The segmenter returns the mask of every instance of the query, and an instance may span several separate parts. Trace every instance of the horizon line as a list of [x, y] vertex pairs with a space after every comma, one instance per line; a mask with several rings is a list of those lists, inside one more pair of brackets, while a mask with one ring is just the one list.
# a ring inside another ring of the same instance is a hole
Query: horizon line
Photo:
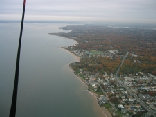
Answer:
[[[50, 20], [46, 21], [48, 20], [25, 20], [24, 23], [79, 23], [83, 24], [81, 23], [86, 24], [102, 24], [117, 25], [115, 24], [122, 25], [147, 25], [156, 26], [156, 23], [145, 23], [137, 22], [139, 23], [135, 22], [117, 22], [113, 21], [115, 22], [109, 21], [111, 22], [107, 21], [58, 21], [54, 20], [48, 21]], [[20, 23], [20, 20], [0, 20], [0, 23]]]

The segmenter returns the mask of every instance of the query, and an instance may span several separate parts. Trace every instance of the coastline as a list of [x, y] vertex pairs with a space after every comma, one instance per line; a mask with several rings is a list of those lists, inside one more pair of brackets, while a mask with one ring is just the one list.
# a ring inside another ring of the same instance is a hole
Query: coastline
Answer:
[[[76, 78], [80, 80], [80, 82], [86, 86], [88, 92], [92, 97], [94, 101], [93, 100], [93, 104], [96, 106], [94, 106], [94, 110], [98, 111], [99, 116], [102, 117], [112, 117], [110, 112], [106, 109], [104, 107], [100, 107], [98, 103], [98, 99], [97, 101], [98, 95], [97, 94], [88, 90], [88, 86], [82, 78], [74, 74], [74, 70], [68, 65], [71, 63], [67, 64], [70, 72], [72, 72], [75, 76]], [[65, 47], [61, 47], [61, 49], [62, 49], [71, 55], [73, 56], [71, 57], [73, 57], [75, 61], [73, 62], [80, 62], [80, 57], [75, 55], [75, 54], [71, 52], [67, 49]]]
[[[61, 49], [63, 49], [65, 51], [69, 54], [71, 54], [75, 61], [76, 62], [80, 62], [80, 58], [81, 57], [77, 56], [68, 50], [64, 47], [61, 47]], [[70, 64], [70, 63], [69, 62], [69, 64]]]
[[[69, 71], [68, 67], [71, 67], [73, 73], [70, 73], [74, 79], [78, 79], [82, 82], [88, 86], [89, 93], [93, 96], [88, 95], [87, 89], [85, 87], [85, 94], [88, 99], [94, 96], [96, 101], [96, 93], [97, 95], [97, 101], [102, 109], [104, 107], [114, 116], [145, 116], [150, 113], [153, 117], [155, 113], [153, 111], [154, 107], [150, 104], [154, 104], [153, 95], [148, 96], [152, 103], [148, 103], [148, 99], [143, 101], [146, 103], [141, 103], [142, 99], [137, 94], [142, 87], [149, 87], [143, 91], [143, 96], [149, 95], [149, 92], [154, 90], [151, 84], [150, 86], [147, 84], [147, 80], [150, 79], [148, 82], [153, 85], [154, 83], [155, 73], [153, 68], [154, 62], [153, 55], [154, 51], [151, 50], [155, 47], [153, 46], [150, 47], [151, 51], [149, 51], [149, 47], [142, 48], [142, 46], [138, 44], [138, 40], [130, 40], [128, 34], [135, 38], [137, 34], [140, 41], [142, 37], [142, 28], [139, 28], [138, 33], [134, 33], [137, 29], [137, 27], [133, 29], [128, 30], [123, 29], [122, 35], [121, 32], [122, 28], [116, 29], [109, 27], [101, 26], [103, 27], [89, 25], [77, 26], [72, 25], [68, 25], [61, 29], [66, 30], [71, 30], [71, 32], [67, 33], [62, 32], [58, 33], [50, 33], [54, 35], [70, 39], [71, 39], [77, 42], [77, 46], [72, 43], [71, 45], [64, 48], [70, 52], [71, 52], [68, 60], [68, 64], [66, 66], [66, 72]], [[120, 41], [124, 39], [126, 34], [126, 40], [122, 43], [116, 43], [116, 37], [111, 35], [116, 35]], [[138, 48], [138, 51], [127, 43], [133, 43], [133, 41], [136, 41], [136, 45], [132, 45]], [[130, 76], [130, 80], [127, 82], [133, 85], [130, 86], [124, 85], [124, 80], [128, 80]], [[138, 91], [128, 91], [128, 88], [136, 88], [133, 86], [137, 86]], [[136, 103], [131, 103], [131, 100], [128, 99], [132, 97], [132, 98], [137, 97]], [[75, 62], [74, 59], [75, 55], [80, 57], [80, 62]], [[121, 82], [116, 82], [116, 80], [119, 76], [118, 73], [123, 74], [119, 77]], [[125, 68], [121, 70], [120, 69], [123, 64]], [[145, 39], [149, 36], [148, 35], [144, 35]], [[71, 53], [74, 57], [71, 60]], [[140, 65], [140, 61], [145, 65]], [[84, 86], [79, 83], [79, 87]], [[91, 107], [96, 107], [95, 105], [91, 105]], [[148, 55], [150, 56], [149, 58], [145, 57]], [[146, 66], [150, 66], [148, 70]], [[142, 45], [147, 44], [143, 42]], [[132, 63], [136, 65], [131, 66]], [[153, 34], [150, 31], [149, 34]], [[111, 44], [109, 39], [109, 38], [111, 39]], [[127, 64], [126, 61], [130, 61]], [[126, 69], [130, 67], [132, 69]], [[90, 102], [94, 102], [92, 99]], [[128, 44], [126, 47], [125, 44]], [[135, 64], [137, 62], [139, 64]], [[146, 52], [145, 54], [144, 49]]]

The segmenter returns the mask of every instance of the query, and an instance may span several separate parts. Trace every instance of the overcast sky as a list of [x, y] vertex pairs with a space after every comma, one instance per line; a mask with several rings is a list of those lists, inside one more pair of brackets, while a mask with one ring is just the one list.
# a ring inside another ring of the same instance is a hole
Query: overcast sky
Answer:
[[[60, 21], [99, 21], [120, 22], [131, 22], [152, 23], [156, 23], [156, 0], [27, 0], [26, 7], [25, 21], [26, 20], [46, 20], [51, 21], [55, 20]], [[21, 20], [22, 4], [23, 0], [0, 0], [0, 20]]]

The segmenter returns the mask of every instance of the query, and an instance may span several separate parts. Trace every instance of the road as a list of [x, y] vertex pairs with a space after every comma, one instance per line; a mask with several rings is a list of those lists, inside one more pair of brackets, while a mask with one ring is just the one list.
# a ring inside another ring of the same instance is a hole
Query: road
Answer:
[[118, 72], [119, 74], [120, 69], [122, 66], [129, 53], [128, 51], [123, 58], [123, 59], [117, 70], [116, 75], [116, 79], [118, 76]]

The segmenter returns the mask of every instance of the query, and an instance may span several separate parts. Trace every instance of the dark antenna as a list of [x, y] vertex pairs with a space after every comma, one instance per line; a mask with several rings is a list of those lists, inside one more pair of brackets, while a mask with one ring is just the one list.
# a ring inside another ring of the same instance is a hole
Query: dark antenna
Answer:
[[16, 62], [15, 79], [14, 77], [14, 87], [12, 97], [12, 104], [11, 105], [9, 117], [15, 117], [16, 113], [16, 107], [17, 93], [18, 88], [19, 74], [19, 63], [20, 59], [21, 47], [21, 41], [23, 30], [23, 23], [25, 12], [25, 8], [26, 0], [23, 0], [23, 10], [21, 22], [21, 27], [19, 39], [19, 44], [17, 53]]

